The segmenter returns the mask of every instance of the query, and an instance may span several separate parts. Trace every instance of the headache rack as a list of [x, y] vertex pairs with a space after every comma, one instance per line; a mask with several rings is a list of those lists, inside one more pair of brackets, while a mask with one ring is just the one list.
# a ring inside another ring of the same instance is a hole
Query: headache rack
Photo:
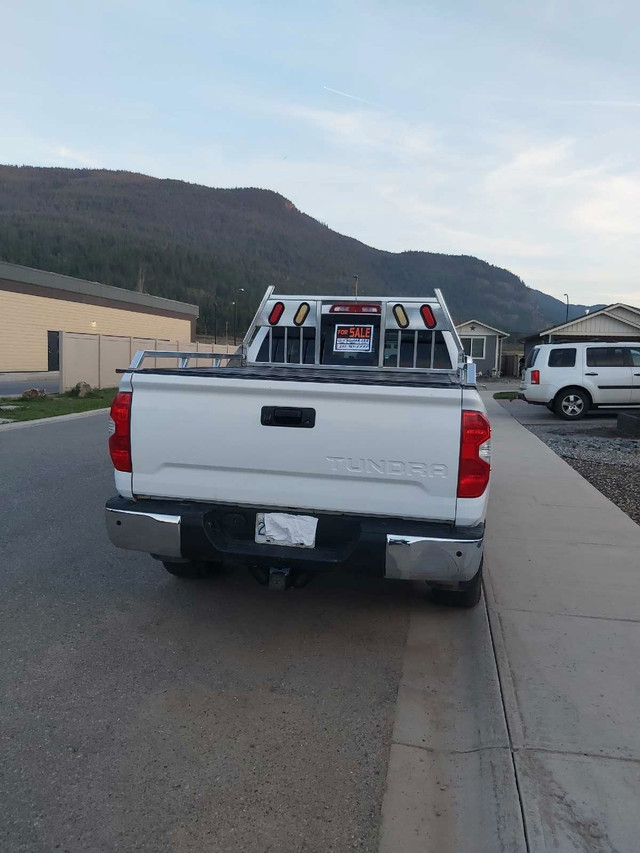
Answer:
[[[454, 324], [440, 290], [436, 289], [434, 298], [408, 298], [292, 295], [275, 295], [273, 287], [269, 286], [242, 343], [242, 363], [305, 368], [330, 366], [334, 369], [380, 370], [385, 368], [410, 371], [425, 371], [454, 375], [466, 384], [475, 384], [475, 366], [465, 354]], [[367, 353], [368, 357], [356, 355], [353, 360], [360, 358], [361, 363], [339, 363], [341, 345], [349, 353]], [[339, 341], [339, 334], [347, 336], [361, 333], [376, 339]], [[333, 335], [329, 354], [322, 351], [322, 343], [327, 348], [329, 337]]]

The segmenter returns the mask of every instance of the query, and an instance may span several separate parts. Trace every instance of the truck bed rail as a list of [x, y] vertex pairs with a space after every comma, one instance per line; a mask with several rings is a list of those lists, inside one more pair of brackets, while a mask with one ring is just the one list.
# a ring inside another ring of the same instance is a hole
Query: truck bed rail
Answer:
[[187, 351], [139, 350], [135, 354], [130, 364], [130, 369], [139, 369], [146, 358], [165, 358], [178, 359], [180, 369], [188, 369], [191, 359], [210, 359], [212, 362], [212, 367], [219, 367], [223, 366], [222, 362], [228, 362], [232, 360], [239, 362], [242, 358], [242, 353], [231, 353], [227, 354], [200, 352], [195, 351]]

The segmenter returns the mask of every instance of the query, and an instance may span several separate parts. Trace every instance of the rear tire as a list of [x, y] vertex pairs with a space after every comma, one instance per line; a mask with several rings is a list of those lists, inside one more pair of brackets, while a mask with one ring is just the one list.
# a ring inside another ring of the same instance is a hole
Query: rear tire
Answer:
[[221, 567], [217, 564], [197, 560], [199, 561], [179, 562], [163, 562], [163, 565], [167, 572], [176, 577], [187, 579], [200, 579], [210, 577], [219, 573]]
[[557, 415], [565, 420], [574, 421], [581, 419], [586, 415], [590, 407], [590, 399], [580, 388], [565, 388], [556, 395], [554, 402], [554, 410]]
[[432, 601], [437, 604], [450, 607], [467, 608], [475, 607], [479, 602], [481, 597], [482, 583], [482, 575], [483, 567], [481, 562], [479, 570], [471, 580], [460, 584], [460, 588], [455, 590], [435, 587], [430, 587], [429, 591], [429, 595]]

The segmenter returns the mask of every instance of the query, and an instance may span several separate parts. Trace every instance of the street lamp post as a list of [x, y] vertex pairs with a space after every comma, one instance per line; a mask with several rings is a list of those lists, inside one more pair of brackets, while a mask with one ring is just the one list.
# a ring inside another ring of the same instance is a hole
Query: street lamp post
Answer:
[[569, 302], [569, 297], [566, 293], [562, 295], [564, 295], [566, 299], [566, 312], [565, 323], [568, 322]]
[[[237, 297], [235, 302], [234, 300], [232, 303], [234, 309], [233, 324], [233, 329], [234, 345], [237, 345]], [[245, 292], [245, 288], [238, 288], [238, 294], [241, 294]]]

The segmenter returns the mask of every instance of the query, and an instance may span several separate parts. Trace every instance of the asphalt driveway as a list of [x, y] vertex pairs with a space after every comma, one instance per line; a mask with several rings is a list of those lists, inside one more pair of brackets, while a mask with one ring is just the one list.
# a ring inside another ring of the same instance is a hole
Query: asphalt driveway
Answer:
[[497, 400], [517, 421], [524, 425], [550, 425], [556, 423], [571, 427], [574, 423], [582, 426], [586, 423], [595, 422], [601, 423], [603, 426], [615, 424], [618, 410], [612, 409], [599, 409], [590, 411], [582, 420], [573, 422], [568, 421], [560, 417], [543, 405], [534, 405], [521, 400]]

